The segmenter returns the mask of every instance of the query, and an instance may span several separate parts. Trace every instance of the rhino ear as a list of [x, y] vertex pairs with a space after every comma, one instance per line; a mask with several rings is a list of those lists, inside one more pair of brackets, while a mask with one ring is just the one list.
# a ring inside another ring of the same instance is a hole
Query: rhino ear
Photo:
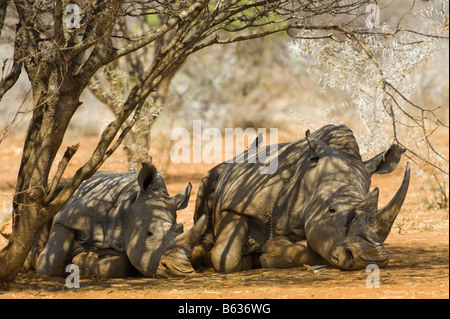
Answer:
[[307, 130], [306, 135], [306, 139], [308, 143], [309, 147], [309, 151], [310, 159], [313, 160], [319, 159], [319, 158], [332, 152], [332, 148], [325, 143], [319, 139], [312, 135], [311, 135], [309, 130]]
[[139, 172], [137, 180], [142, 192], [144, 192], [148, 190], [154, 182], [157, 176], [157, 171], [155, 167], [152, 164], [144, 162], [140, 171]]
[[187, 207], [189, 200], [192, 188], [192, 186], [190, 182], [189, 181], [189, 185], [186, 187], [187, 188], [176, 195], [172, 197], [172, 199], [177, 210], [183, 209]]
[[371, 175], [375, 173], [380, 174], [384, 174], [391, 173], [397, 166], [400, 160], [402, 155], [406, 150], [397, 145], [393, 144], [387, 151], [380, 153], [374, 157], [364, 162], [367, 172]]

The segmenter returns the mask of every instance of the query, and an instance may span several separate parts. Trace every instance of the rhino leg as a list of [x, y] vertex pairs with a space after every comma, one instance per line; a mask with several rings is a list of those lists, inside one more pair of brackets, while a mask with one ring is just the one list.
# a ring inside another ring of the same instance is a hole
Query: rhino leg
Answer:
[[66, 275], [65, 271], [65, 267], [67, 260], [67, 256], [73, 245], [75, 235], [73, 231], [59, 224], [55, 224], [52, 228], [47, 244], [42, 252], [39, 256], [37, 264], [37, 272], [44, 275], [64, 277]]
[[133, 268], [128, 258], [125, 254], [113, 255], [107, 255], [100, 257], [97, 253], [93, 252], [84, 252], [77, 255], [73, 258], [72, 262], [80, 267], [82, 274], [91, 275], [98, 275], [102, 277], [113, 278], [122, 278], [130, 276], [133, 272]]
[[326, 264], [325, 260], [313, 250], [311, 249], [306, 240], [293, 243], [286, 237], [280, 236], [268, 240], [262, 249], [263, 253], [260, 257], [261, 265], [264, 268], [288, 268], [305, 265], [322, 265]]
[[211, 262], [211, 250], [214, 245], [214, 239], [212, 234], [207, 234], [199, 239], [199, 243], [194, 248], [191, 257], [191, 261], [192, 265], [196, 270], [201, 269], [204, 267], [212, 267]]
[[203, 230], [202, 234], [193, 250], [191, 257], [192, 266], [196, 269], [200, 269], [203, 267], [212, 267], [211, 262], [211, 255], [210, 257], [211, 250], [214, 245], [214, 240], [211, 217], [212, 215], [214, 201], [215, 197], [214, 193], [217, 185], [217, 180], [221, 173], [228, 164], [223, 163], [210, 170], [203, 178], [202, 178], [195, 203], [194, 224], [202, 215], [206, 215], [208, 219], [206, 227]]
[[221, 272], [230, 272], [252, 269], [251, 256], [243, 256], [244, 245], [246, 244], [248, 229], [248, 218], [231, 212], [221, 212], [221, 218], [217, 226], [216, 241], [211, 251], [211, 261], [215, 270]]

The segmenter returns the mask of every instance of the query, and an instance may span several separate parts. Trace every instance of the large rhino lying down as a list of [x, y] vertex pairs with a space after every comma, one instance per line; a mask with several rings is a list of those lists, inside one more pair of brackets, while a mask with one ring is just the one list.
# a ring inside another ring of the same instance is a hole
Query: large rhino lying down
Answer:
[[[363, 269], [369, 264], [375, 264], [382, 268], [388, 264], [388, 257], [383, 244], [403, 203], [408, 189], [410, 174], [408, 164], [401, 186], [390, 202], [382, 209], [377, 208], [379, 191], [376, 187], [369, 193], [372, 173], [384, 174], [392, 172], [396, 167], [404, 150], [394, 144], [386, 151], [366, 161], [361, 160], [358, 146], [352, 131], [345, 126], [326, 125], [311, 135], [308, 130], [306, 138], [295, 142], [278, 145], [278, 168], [275, 174], [259, 174], [262, 163], [252, 163], [251, 158], [245, 163], [223, 163], [210, 170], [203, 179], [197, 197], [194, 221], [200, 221], [206, 213], [208, 221], [200, 240], [193, 253], [192, 260], [195, 267], [205, 263], [213, 266], [216, 271], [227, 272], [242, 270], [260, 266], [265, 267], [285, 268], [304, 265], [326, 265], [345, 270]], [[263, 148], [257, 151], [267, 151]]]
[[41, 238], [36, 241], [27, 259], [27, 263], [35, 266], [39, 273], [54, 276], [67, 276], [65, 269], [67, 264], [72, 263], [80, 266], [81, 273], [109, 277], [124, 277], [139, 273], [144, 276], [154, 277], [184, 276], [194, 272], [190, 259], [193, 248], [206, 222], [206, 218], [202, 218], [188, 231], [183, 234], [183, 224], [176, 224], [176, 210], [186, 208], [190, 195], [191, 185], [174, 197], [170, 197], [162, 177], [151, 164], [144, 163], [140, 173], [121, 173], [99, 172], [84, 182], [65, 206], [54, 218], [47, 242]]

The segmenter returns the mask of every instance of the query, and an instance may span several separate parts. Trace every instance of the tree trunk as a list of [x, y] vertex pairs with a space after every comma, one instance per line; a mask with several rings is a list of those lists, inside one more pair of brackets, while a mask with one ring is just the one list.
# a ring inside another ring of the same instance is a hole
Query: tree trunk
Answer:
[[[66, 77], [59, 87], [59, 91], [54, 94], [42, 94], [40, 90], [35, 90], [42, 85], [36, 85], [33, 91], [40, 93], [35, 98], [36, 103], [26, 138], [16, 188], [13, 204], [13, 231], [7, 246], [0, 253], [0, 281], [9, 282], [13, 280], [20, 270], [34, 241], [35, 234], [59, 209], [47, 210], [49, 192], [51, 191], [48, 184], [50, 170], [60, 147], [67, 127], [72, 116], [79, 105], [78, 98], [82, 90]], [[52, 92], [48, 88], [46, 92]]]
[[0, 253], [0, 282], [12, 282], [19, 272], [23, 265], [29, 251], [33, 243], [36, 232], [43, 225], [42, 221], [39, 217], [37, 206], [31, 206], [21, 210], [22, 215], [19, 222], [15, 225], [11, 236], [7, 245]]

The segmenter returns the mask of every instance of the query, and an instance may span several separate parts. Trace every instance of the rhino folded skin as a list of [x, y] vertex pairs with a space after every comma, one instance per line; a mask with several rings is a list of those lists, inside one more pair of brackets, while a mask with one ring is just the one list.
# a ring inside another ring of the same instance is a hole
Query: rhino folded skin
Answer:
[[[259, 174], [260, 163], [235, 163], [230, 161], [219, 164], [208, 172], [201, 181], [196, 202], [194, 222], [206, 213], [208, 221], [196, 250], [206, 257], [196, 256], [196, 261], [212, 261], [215, 270], [237, 271], [244, 263], [226, 258], [230, 255], [243, 257], [262, 254], [263, 265], [283, 268], [294, 264], [292, 256], [282, 255], [293, 250], [296, 255], [307, 254], [296, 260], [305, 260], [314, 255], [295, 243], [304, 241], [318, 257], [313, 258], [319, 264], [328, 264], [343, 270], [361, 269], [372, 263], [384, 268], [390, 259], [383, 245], [404, 202], [410, 180], [410, 167], [407, 163], [402, 184], [390, 202], [384, 208], [378, 209], [378, 187], [370, 192], [371, 176], [375, 174], [388, 174], [396, 169], [405, 150], [394, 143], [389, 149], [363, 161], [354, 133], [346, 126], [327, 125], [312, 133], [307, 130], [305, 138], [294, 142], [279, 144], [277, 149], [278, 167], [274, 174]], [[276, 249], [272, 247], [269, 255], [264, 253], [265, 243], [278, 237], [287, 238], [293, 245], [282, 243], [291, 249]], [[248, 217], [248, 219], [239, 218], [241, 228], [247, 230], [238, 234], [227, 226], [224, 216], [229, 220], [234, 220], [229, 214]], [[251, 145], [260, 152], [266, 150], [261, 145], [262, 137]], [[235, 157], [247, 159], [248, 150]], [[229, 251], [243, 247], [241, 252]], [[207, 260], [208, 254], [215, 254]], [[236, 241], [244, 241], [239, 246]]]
[[[192, 229], [183, 234], [183, 225], [176, 222], [176, 211], [187, 206], [192, 188], [191, 183], [182, 191], [173, 197], [169, 196], [164, 180], [151, 163], [143, 163], [142, 168], [138, 173], [124, 173], [98, 172], [84, 182], [65, 206], [54, 218], [48, 236], [40, 236], [35, 243], [36, 249], [32, 249], [28, 259], [40, 273], [48, 275], [65, 276], [65, 264], [70, 260], [78, 262], [81, 269], [86, 268], [93, 275], [100, 275], [106, 277], [125, 277], [138, 271], [142, 276], [155, 277], [162, 258], [166, 268], [165, 277], [191, 274], [193, 269], [191, 265], [190, 256], [205, 224], [205, 217], [196, 223]], [[102, 258], [94, 258], [97, 253]], [[84, 255], [91, 253], [95, 255]]]

